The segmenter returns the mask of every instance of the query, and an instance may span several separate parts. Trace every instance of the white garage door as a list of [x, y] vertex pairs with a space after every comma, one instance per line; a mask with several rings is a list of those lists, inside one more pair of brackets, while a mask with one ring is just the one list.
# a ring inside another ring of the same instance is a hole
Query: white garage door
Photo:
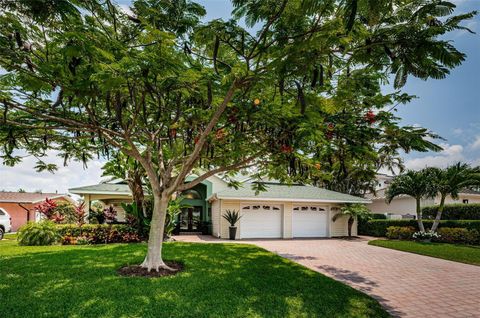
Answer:
[[327, 237], [328, 216], [326, 207], [306, 205], [299, 206], [293, 206], [292, 227], [293, 237]]
[[268, 204], [254, 204], [248, 205], [242, 205], [240, 224], [240, 238], [278, 238], [282, 237], [282, 210], [280, 205]]

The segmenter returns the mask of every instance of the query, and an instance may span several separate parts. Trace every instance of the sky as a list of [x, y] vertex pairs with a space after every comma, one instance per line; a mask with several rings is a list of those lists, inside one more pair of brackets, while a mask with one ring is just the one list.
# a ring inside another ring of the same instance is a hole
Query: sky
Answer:
[[[460, 66], [452, 70], [451, 74], [444, 79], [423, 81], [410, 77], [403, 91], [419, 97], [409, 104], [399, 107], [397, 115], [402, 118], [401, 123], [405, 125], [417, 125], [428, 128], [446, 140], [440, 142], [444, 150], [437, 153], [412, 153], [403, 155], [406, 167], [410, 169], [420, 169], [426, 166], [434, 166], [443, 167], [458, 161], [464, 161], [476, 165], [480, 165], [480, 34], [472, 34], [465, 31], [454, 31], [446, 37], [461, 51], [467, 54], [466, 61]], [[48, 172], [36, 173], [34, 169], [35, 162], [34, 158], [25, 158], [22, 163], [14, 167], [7, 167], [0, 164], [0, 190], [16, 191], [20, 188], [29, 191], [58, 192], [63, 193], [67, 192], [69, 188], [97, 183], [101, 181], [101, 168], [104, 162], [100, 160], [90, 161], [86, 170], [81, 163], [73, 162], [64, 168], [62, 159], [56, 156], [55, 152], [49, 152], [48, 162], [57, 164], [59, 169], [54, 175]], [[204, 20], [219, 18], [228, 19], [231, 11], [231, 3], [227, 0], [196, 0], [205, 7], [208, 13]], [[480, 9], [480, 0], [453, 0], [457, 5], [456, 14]], [[480, 17], [478, 16], [464, 24], [474, 31], [480, 33]], [[128, 10], [129, 0], [118, 0], [119, 5]]]

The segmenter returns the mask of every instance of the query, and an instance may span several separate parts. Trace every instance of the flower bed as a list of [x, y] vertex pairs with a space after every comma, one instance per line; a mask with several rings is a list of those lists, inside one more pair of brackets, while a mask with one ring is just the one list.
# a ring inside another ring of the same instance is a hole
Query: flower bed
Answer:
[[121, 224], [115, 224], [111, 225], [105, 224], [88, 224], [81, 226], [70, 224], [66, 225], [59, 225], [58, 229], [61, 239], [62, 244], [67, 245], [101, 244], [116, 243], [123, 243], [140, 242], [141, 240], [136, 230], [130, 226]]

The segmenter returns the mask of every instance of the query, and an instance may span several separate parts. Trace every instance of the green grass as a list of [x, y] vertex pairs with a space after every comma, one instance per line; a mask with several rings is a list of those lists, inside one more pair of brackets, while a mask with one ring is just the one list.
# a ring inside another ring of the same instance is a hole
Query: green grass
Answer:
[[341, 283], [257, 247], [243, 244], [210, 244], [166, 243], [164, 247], [165, 259], [184, 261], [185, 271], [175, 276], [157, 278], [123, 277], [117, 275], [116, 270], [126, 264], [140, 264], [146, 251], [146, 244], [118, 244], [95, 246], [71, 246], [19, 247], [14, 240], [2, 240], [0, 244], [0, 312], [2, 317], [306, 317], [387, 317], [388, 315], [374, 299]]
[[480, 247], [474, 246], [459, 245], [443, 243], [424, 243], [409, 241], [387, 240], [375, 240], [368, 243], [372, 245], [389, 248], [414, 253], [438, 258], [475, 265], [480, 265]]

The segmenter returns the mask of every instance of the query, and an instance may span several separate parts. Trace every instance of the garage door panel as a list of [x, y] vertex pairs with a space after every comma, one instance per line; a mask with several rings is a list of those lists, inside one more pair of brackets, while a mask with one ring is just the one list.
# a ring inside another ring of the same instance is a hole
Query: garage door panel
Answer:
[[278, 238], [282, 237], [282, 213], [280, 205], [256, 204], [250, 205], [242, 205], [242, 216], [240, 220], [240, 238]]
[[307, 205], [300, 206], [294, 206], [293, 210], [292, 221], [292, 231], [293, 237], [328, 237], [328, 230], [327, 232], [328, 225], [328, 216], [327, 209], [323, 207]]

